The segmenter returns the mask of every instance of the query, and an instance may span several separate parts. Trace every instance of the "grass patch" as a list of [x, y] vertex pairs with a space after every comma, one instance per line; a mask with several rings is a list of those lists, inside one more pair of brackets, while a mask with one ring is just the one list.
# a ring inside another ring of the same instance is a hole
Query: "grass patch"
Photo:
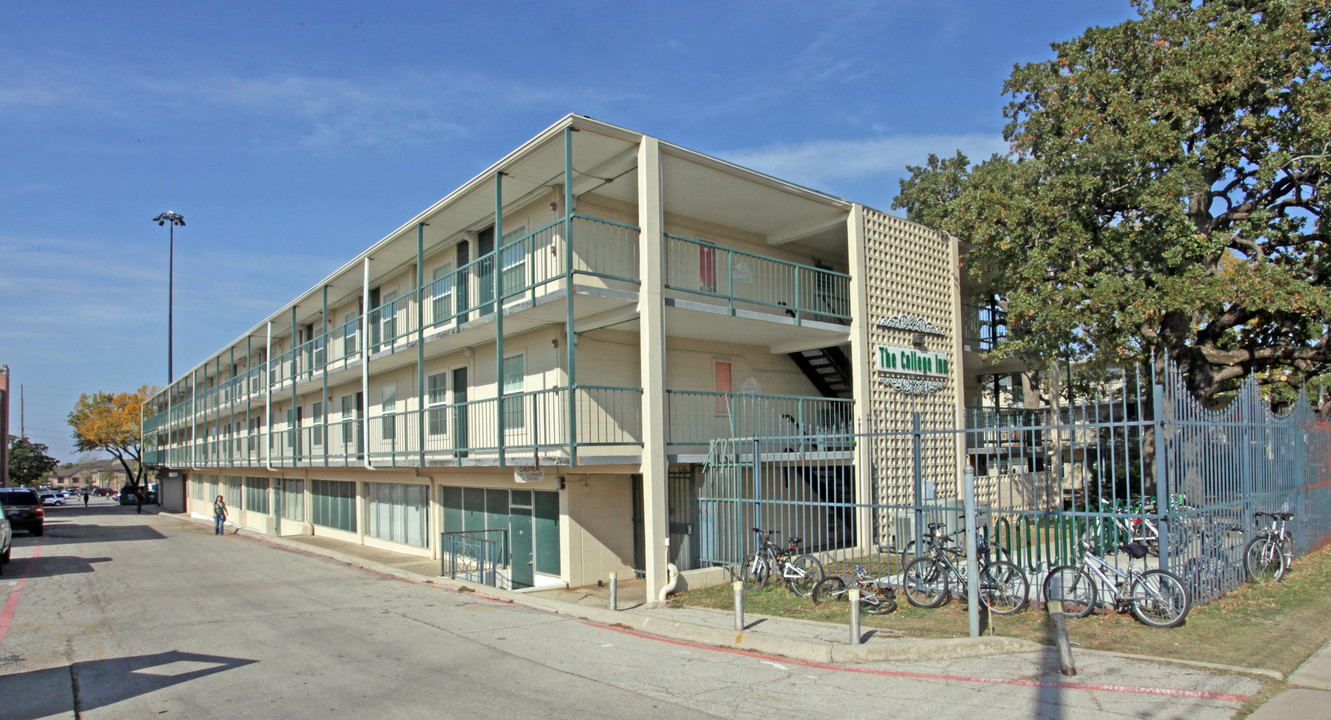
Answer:
[[[1192, 608], [1183, 627], [1153, 630], [1126, 614], [1098, 614], [1068, 622], [1069, 634], [1076, 647], [1275, 670], [1287, 675], [1331, 638], [1331, 624], [1325, 620], [1331, 613], [1331, 550], [1331, 546], [1297, 559], [1283, 582], [1270, 585], [1249, 585], [1213, 602]], [[860, 615], [863, 628], [878, 628], [883, 635], [933, 638], [967, 636], [968, 622], [964, 604], [953, 599], [937, 610], [916, 609], [899, 596], [899, 609], [889, 616]], [[776, 584], [759, 593], [746, 593], [745, 613], [839, 623], [847, 622], [848, 608], [845, 602], [819, 607]], [[1012, 617], [993, 616], [993, 634], [1052, 643], [1049, 619], [1042, 608], [1029, 608]], [[671, 598], [671, 607], [700, 607], [732, 611], [733, 595], [729, 584], [682, 593]]]

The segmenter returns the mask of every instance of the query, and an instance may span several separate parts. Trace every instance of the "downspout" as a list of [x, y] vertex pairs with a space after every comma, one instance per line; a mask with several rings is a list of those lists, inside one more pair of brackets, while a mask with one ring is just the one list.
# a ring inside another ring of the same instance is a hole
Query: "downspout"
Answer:
[[661, 588], [658, 597], [658, 601], [662, 603], [666, 602], [668, 594], [675, 591], [679, 580], [679, 571], [677, 566], [673, 563], [667, 563], [667, 569], [668, 583]]
[[368, 317], [368, 312], [370, 269], [370, 259], [367, 255], [364, 261], [363, 268], [363, 284], [361, 329], [360, 336], [362, 360], [362, 368], [361, 372], [362, 382], [361, 431], [362, 439], [363, 467], [368, 470], [375, 470], [371, 463], [370, 452], [368, 413], [369, 400], [368, 383], [368, 369], [369, 357], [368, 336], [369, 332]]
[[272, 377], [271, 370], [271, 346], [272, 324], [269, 320], [266, 325], [266, 353], [264, 366], [265, 384], [264, 448], [263, 449], [265, 470], [274, 471], [271, 461], [271, 426], [272, 422], [271, 401], [271, 381]]

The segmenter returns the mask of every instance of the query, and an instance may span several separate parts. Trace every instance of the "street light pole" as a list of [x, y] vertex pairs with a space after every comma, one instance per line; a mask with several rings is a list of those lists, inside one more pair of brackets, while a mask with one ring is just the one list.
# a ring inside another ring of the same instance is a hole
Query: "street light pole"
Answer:
[[169, 388], [174, 377], [172, 359], [173, 361], [173, 267], [174, 245], [174, 227], [178, 225], [184, 227], [185, 223], [183, 216], [172, 211], [168, 211], [153, 218], [160, 226], [169, 225], [169, 276], [168, 299], [168, 374], [167, 387]]

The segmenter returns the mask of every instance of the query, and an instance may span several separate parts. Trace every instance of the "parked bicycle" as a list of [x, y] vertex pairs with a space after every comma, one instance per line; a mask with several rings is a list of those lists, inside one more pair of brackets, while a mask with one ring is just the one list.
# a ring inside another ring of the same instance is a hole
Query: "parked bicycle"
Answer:
[[1132, 560], [1144, 560], [1148, 553], [1145, 545], [1135, 542], [1125, 543], [1119, 547], [1131, 557], [1126, 572], [1119, 569], [1094, 553], [1092, 543], [1081, 541], [1082, 556], [1079, 564], [1058, 566], [1051, 569], [1044, 582], [1043, 589], [1046, 602], [1061, 602], [1063, 612], [1067, 615], [1080, 618], [1089, 615], [1097, 606], [1101, 589], [1112, 599], [1114, 608], [1121, 613], [1130, 610], [1138, 620], [1151, 627], [1164, 628], [1175, 627], [1183, 622], [1190, 608], [1189, 594], [1181, 579], [1167, 570], [1153, 569], [1140, 572], [1132, 568]]
[[1269, 517], [1271, 521], [1270, 527], [1258, 531], [1244, 549], [1244, 570], [1251, 581], [1259, 583], [1278, 582], [1282, 580], [1292, 561], [1293, 541], [1286, 528], [1287, 521], [1293, 518], [1295, 514], [1288, 512], [1254, 512], [1255, 518]]
[[[928, 527], [932, 540], [929, 554], [913, 559], [906, 567], [902, 576], [902, 587], [908, 601], [916, 607], [933, 608], [940, 606], [949, 596], [951, 588], [956, 587], [959, 597], [965, 597], [968, 591], [962, 551], [947, 545], [954, 534], [948, 535], [943, 523], [931, 523]], [[979, 599], [992, 612], [1003, 615], [1014, 614], [1026, 606], [1029, 598], [1029, 582], [1019, 567], [1008, 561], [991, 559], [987, 542], [982, 536], [977, 543], [977, 553], [980, 559], [979, 578]]]
[[[856, 564], [854, 568], [853, 584], [860, 592], [860, 605], [863, 612], [876, 615], [887, 614], [896, 611], [895, 590], [889, 582], [873, 578], [861, 565]], [[843, 599], [848, 594], [849, 586], [845, 578], [831, 574], [819, 581], [812, 592], [811, 599], [817, 606]]]
[[758, 536], [758, 549], [744, 558], [741, 568], [741, 580], [745, 589], [758, 592], [766, 586], [770, 578], [775, 575], [785, 581], [791, 592], [808, 598], [817, 584], [824, 576], [821, 562], [809, 554], [798, 554], [798, 546], [803, 540], [799, 537], [790, 537], [788, 547], [783, 547], [773, 542], [772, 538], [780, 533], [775, 530], [764, 531], [758, 528], [752, 528]]

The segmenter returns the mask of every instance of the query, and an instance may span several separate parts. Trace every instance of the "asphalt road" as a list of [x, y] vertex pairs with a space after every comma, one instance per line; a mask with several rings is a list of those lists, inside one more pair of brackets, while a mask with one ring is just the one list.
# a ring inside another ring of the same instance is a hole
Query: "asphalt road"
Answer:
[[[0, 582], [0, 718], [319, 718], [657, 717], [668, 718], [876, 717], [984, 718], [1230, 718], [1241, 703], [1214, 694], [1257, 692], [1258, 683], [1243, 677], [1116, 658], [1080, 658], [1078, 682], [1103, 684], [1095, 690], [1063, 685], [1049, 655], [1028, 655], [844, 668], [818, 666], [667, 642], [456, 592], [439, 585], [405, 582], [235, 535], [215, 537], [209, 527], [95, 500], [92, 507], [51, 508], [45, 538], [16, 537], [14, 555]], [[1161, 693], [1125, 691], [1108, 686], [1160, 687]], [[1210, 697], [1180, 697], [1176, 689], [1212, 693]]]

